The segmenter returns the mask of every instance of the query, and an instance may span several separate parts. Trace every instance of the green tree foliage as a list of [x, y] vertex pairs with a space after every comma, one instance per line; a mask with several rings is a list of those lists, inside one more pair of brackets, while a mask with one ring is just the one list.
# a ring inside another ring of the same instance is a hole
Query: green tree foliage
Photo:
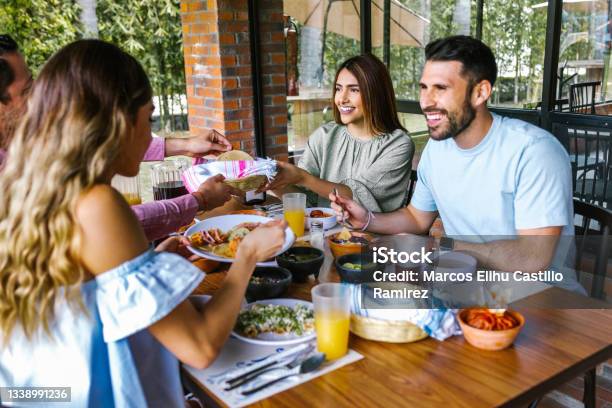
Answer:
[[343, 61], [353, 56], [360, 54], [361, 46], [359, 41], [328, 31], [325, 42], [325, 53], [324, 55], [325, 65], [323, 82], [328, 89], [331, 89], [332, 84], [337, 69]]
[[68, 43], [80, 37], [79, 8], [75, 1], [71, 0], [0, 0], [0, 33], [10, 34], [18, 43], [30, 67], [34, 73], [38, 72], [46, 60], [57, 50]]
[[455, 6], [455, 0], [431, 0], [430, 21], [430, 39], [432, 40], [456, 34], [456, 27], [453, 21], [453, 14]]
[[102, 39], [121, 45], [125, 50], [137, 58], [143, 65], [149, 75], [154, 90], [154, 94], [159, 96], [160, 104], [159, 108], [162, 129], [174, 129], [176, 125], [172, 111], [172, 106], [180, 106], [181, 114], [184, 108], [179, 98], [185, 91], [184, 63], [182, 41], [182, 29], [179, 10], [181, 0], [98, 0], [97, 11], [100, 35]]
[[494, 90], [493, 99], [494, 104], [506, 104], [516, 106], [520, 106], [526, 102], [536, 103], [541, 97], [541, 88], [545, 39], [546, 17], [546, 9], [534, 9], [530, 7], [538, 2], [531, 0], [519, 0], [511, 2], [500, 0], [488, 0], [484, 2], [483, 29], [483, 41], [489, 45], [496, 56], [499, 72], [499, 80]]
[[[493, 94], [494, 104], [535, 107], [536, 102], [541, 99], [546, 24], [546, 8], [531, 8], [542, 0], [484, 0], [483, 21], [483, 41], [491, 47], [496, 56], [500, 75]], [[424, 60], [424, 47], [415, 47], [391, 45], [390, 70], [397, 98], [418, 99], [418, 84]], [[453, 18], [457, 0], [400, 0], [405, 6], [431, 21], [425, 40], [432, 40], [456, 34], [458, 30]], [[330, 86], [336, 68], [343, 60], [360, 52], [360, 45], [359, 41], [328, 32], [325, 47], [325, 85]], [[471, 26], [473, 35], [476, 29], [477, 1], [471, 0]], [[580, 55], [588, 54], [584, 46], [576, 46], [567, 51]], [[382, 46], [373, 50], [374, 54], [382, 59]]]
[[[159, 110], [162, 129], [175, 129], [176, 125], [175, 121], [176, 115], [172, 115], [172, 106], [179, 106], [181, 115], [185, 109], [179, 96], [185, 93], [185, 84], [181, 24], [179, 9], [180, 0], [98, 0], [96, 10], [100, 38], [120, 46], [140, 61], [149, 75], [155, 95], [159, 97]], [[43, 64], [53, 53], [66, 44], [83, 36], [80, 21], [80, 9], [76, 0], [0, 0], [0, 32], [10, 34], [18, 42], [27, 61], [34, 73], [38, 72]]]

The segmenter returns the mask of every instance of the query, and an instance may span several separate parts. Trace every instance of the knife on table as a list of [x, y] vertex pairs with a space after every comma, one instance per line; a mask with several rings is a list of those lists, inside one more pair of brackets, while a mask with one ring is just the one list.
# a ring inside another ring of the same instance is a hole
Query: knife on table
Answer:
[[302, 351], [309, 347], [307, 343], [282, 352], [274, 356], [270, 357], [272, 360], [264, 364], [255, 368], [249, 370], [235, 377], [228, 378], [224, 381], [230, 386], [239, 381], [262, 371], [278, 363], [286, 358]]

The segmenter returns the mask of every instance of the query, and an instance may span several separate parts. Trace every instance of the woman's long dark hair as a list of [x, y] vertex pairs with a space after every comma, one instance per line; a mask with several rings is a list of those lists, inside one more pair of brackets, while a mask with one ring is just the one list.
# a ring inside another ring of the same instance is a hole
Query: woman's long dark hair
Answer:
[[[345, 68], [356, 77], [360, 90], [362, 101], [365, 123], [371, 135], [378, 135], [392, 132], [397, 129], [407, 130], [402, 125], [398, 117], [396, 106], [395, 95], [390, 75], [384, 64], [378, 58], [371, 54], [364, 54], [347, 59], [341, 64], [336, 73], [334, 81], [334, 97], [335, 95], [335, 86], [340, 72]], [[332, 104], [334, 108], [334, 118], [337, 124], [342, 124], [340, 113], [332, 96]]]

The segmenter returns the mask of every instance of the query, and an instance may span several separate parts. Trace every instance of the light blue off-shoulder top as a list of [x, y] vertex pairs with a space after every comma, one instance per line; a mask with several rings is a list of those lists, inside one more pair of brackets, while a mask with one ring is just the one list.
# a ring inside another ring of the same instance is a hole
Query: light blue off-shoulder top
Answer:
[[[67, 304], [63, 297], [58, 298], [55, 308], [55, 318], [50, 326], [51, 338], [41, 330], [32, 340], [26, 339], [21, 328], [17, 327], [6, 344], [0, 348], [0, 385], [8, 387], [71, 387], [71, 403], [54, 403], [53, 407], [184, 407], [180, 381], [178, 360], [145, 329], [168, 314], [191, 294], [204, 277], [204, 273], [182, 257], [168, 253], [157, 253], [150, 249], [139, 256], [83, 284], [81, 288], [82, 299], [87, 313], [78, 308]], [[4, 405], [12, 405], [3, 400]]]

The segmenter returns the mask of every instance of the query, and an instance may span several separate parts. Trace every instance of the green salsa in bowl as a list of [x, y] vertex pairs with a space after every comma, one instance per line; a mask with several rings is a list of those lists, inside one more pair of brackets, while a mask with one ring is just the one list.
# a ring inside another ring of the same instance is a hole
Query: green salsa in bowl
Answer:
[[335, 266], [336, 270], [340, 276], [342, 282], [351, 283], [366, 283], [373, 282], [373, 273], [377, 270], [381, 270], [385, 265], [380, 266], [376, 263], [372, 262], [372, 258], [371, 254], [354, 253], [338, 257], [335, 261]]

